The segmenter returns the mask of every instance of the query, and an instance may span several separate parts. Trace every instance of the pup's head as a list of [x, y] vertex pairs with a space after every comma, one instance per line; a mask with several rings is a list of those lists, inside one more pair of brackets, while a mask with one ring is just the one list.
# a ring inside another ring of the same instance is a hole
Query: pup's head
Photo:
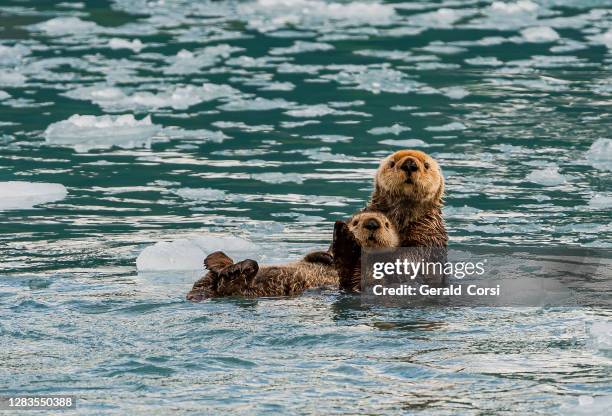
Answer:
[[427, 202], [437, 204], [441, 204], [444, 191], [444, 179], [438, 163], [426, 153], [415, 150], [402, 150], [394, 153], [383, 160], [376, 173], [376, 189], [395, 197], [405, 197], [416, 202]]
[[399, 244], [399, 236], [395, 227], [388, 219], [385, 215], [379, 212], [365, 212], [354, 215], [347, 223], [349, 229], [353, 234], [361, 247], [379, 248], [386, 247], [397, 247]]

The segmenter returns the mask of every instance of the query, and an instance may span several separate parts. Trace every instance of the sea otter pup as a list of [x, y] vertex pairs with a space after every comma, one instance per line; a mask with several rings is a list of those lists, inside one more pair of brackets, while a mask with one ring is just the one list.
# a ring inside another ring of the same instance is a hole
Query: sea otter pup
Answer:
[[[215, 252], [206, 257], [204, 263], [209, 272], [194, 284], [193, 288], [187, 295], [188, 300], [195, 301], [215, 297], [236, 296], [252, 298], [257, 297], [294, 296], [309, 288], [325, 286], [338, 286], [339, 278], [334, 267], [332, 257], [326, 252], [311, 253], [301, 260], [283, 265], [259, 266], [257, 262], [249, 259], [236, 263], [222, 252]], [[380, 213], [371, 211], [356, 214], [348, 223], [347, 230], [360, 247], [396, 247], [399, 243], [399, 237], [391, 221]]]
[[[419, 249], [406, 253], [416, 261], [422, 260], [445, 262], [448, 238], [441, 211], [444, 188], [444, 181], [440, 167], [435, 160], [423, 152], [415, 150], [402, 150], [392, 154], [381, 162], [375, 176], [375, 187], [370, 202], [362, 212], [366, 213], [372, 211], [384, 213], [393, 223], [399, 233], [400, 247], [415, 247]], [[340, 287], [346, 290], [359, 291], [360, 257], [357, 243], [343, 222], [336, 222], [331, 252], [334, 259], [336, 269], [340, 276]]]

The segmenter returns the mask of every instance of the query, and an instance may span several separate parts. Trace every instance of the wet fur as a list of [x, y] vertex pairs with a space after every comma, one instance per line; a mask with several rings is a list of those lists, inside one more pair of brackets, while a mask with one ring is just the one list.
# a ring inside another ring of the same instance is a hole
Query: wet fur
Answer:
[[[441, 170], [436, 161], [425, 153], [414, 150], [405, 150], [396, 152], [383, 160], [376, 173], [375, 188], [370, 201], [361, 213], [376, 212], [383, 213], [393, 224], [398, 233], [399, 243], [388, 247], [418, 247], [418, 250], [407, 250], [406, 255], [413, 261], [445, 262], [448, 238], [441, 210], [444, 192], [444, 182]], [[340, 288], [349, 291], [359, 291], [361, 284], [361, 246], [346, 223], [336, 222], [334, 230], [334, 238], [330, 251], [334, 259], [334, 263], [340, 279]], [[408, 161], [412, 162], [413, 168], [408, 175], [401, 167]], [[433, 280], [442, 281], [443, 276], [433, 276]]]
[[[206, 275], [196, 282], [187, 296], [187, 300], [198, 301], [206, 298], [235, 296], [251, 298], [262, 297], [295, 296], [310, 288], [329, 286], [338, 287], [340, 280], [333, 259], [329, 253], [325, 252], [310, 253], [300, 261], [276, 266], [259, 266], [256, 261], [249, 259], [236, 263], [221, 251], [210, 254], [203, 263], [209, 271]], [[389, 219], [379, 213], [369, 212], [355, 215], [346, 227], [346, 231], [354, 241], [359, 241], [357, 247], [388, 247], [397, 245], [399, 241], [396, 231]], [[380, 226], [372, 231], [365, 226], [368, 220], [375, 220]], [[352, 261], [360, 256], [358, 252], [356, 256], [343, 256]]]
[[[441, 170], [436, 161], [425, 153], [413, 150], [404, 150], [393, 154], [382, 161], [376, 175], [375, 188], [369, 203], [363, 212], [376, 211], [384, 213], [395, 224], [400, 236], [400, 247], [447, 247], [448, 238], [441, 210], [443, 204], [444, 182]], [[418, 170], [411, 175], [411, 183], [406, 183], [406, 174], [398, 168], [409, 158], [416, 163]]]

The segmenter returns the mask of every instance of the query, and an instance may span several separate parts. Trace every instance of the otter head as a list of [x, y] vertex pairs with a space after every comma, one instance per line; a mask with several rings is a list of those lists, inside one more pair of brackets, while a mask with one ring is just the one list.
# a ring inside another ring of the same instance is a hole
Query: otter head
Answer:
[[444, 188], [444, 181], [441, 170], [437, 162], [424, 152], [413, 150], [402, 150], [394, 153], [383, 160], [376, 173], [376, 189], [393, 197], [404, 197], [414, 202], [429, 203], [436, 205], [441, 205]]
[[357, 214], [350, 219], [347, 223], [349, 229], [359, 243], [361, 247], [377, 248], [388, 247], [395, 247], [399, 246], [399, 236], [395, 227], [384, 214], [377, 212], [366, 212]]

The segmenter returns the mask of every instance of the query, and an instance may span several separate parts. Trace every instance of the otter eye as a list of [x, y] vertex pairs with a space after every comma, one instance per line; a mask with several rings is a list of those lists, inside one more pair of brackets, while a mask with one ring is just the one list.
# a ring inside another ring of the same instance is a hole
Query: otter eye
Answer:
[[359, 221], [353, 221], [352, 225], [355, 226], [357, 226], [358, 222]]
[[387, 221], [385, 224], [386, 229], [387, 228], [389, 227], [389, 223]]
[[425, 169], [429, 169], [430, 166], [428, 162], [425, 162], [424, 165]]
[[391, 160], [389, 163], [389, 167], [392, 168], [395, 166], [395, 161]]

